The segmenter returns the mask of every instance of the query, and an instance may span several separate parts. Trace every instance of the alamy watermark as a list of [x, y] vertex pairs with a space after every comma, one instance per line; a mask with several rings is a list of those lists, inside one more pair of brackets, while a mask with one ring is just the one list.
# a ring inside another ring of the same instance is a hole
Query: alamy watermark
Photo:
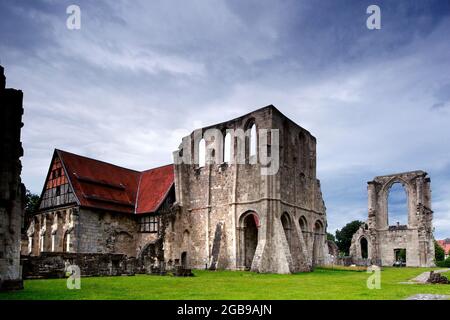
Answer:
[[66, 285], [69, 290], [80, 289], [81, 289], [81, 273], [80, 268], [76, 265], [69, 265], [66, 269], [66, 276], [68, 276], [68, 278], [66, 282]]
[[81, 29], [81, 10], [79, 6], [77, 5], [71, 4], [73, 5], [69, 5], [66, 9], [66, 13], [70, 16], [67, 17], [66, 24], [67, 29], [72, 30], [77, 30]]
[[[205, 164], [221, 164], [225, 162], [229, 164], [260, 164], [261, 175], [275, 175], [278, 171], [280, 163], [279, 129], [260, 129], [254, 133], [256, 136], [252, 137], [250, 129], [246, 131], [242, 129], [228, 129], [225, 133], [225, 138], [229, 133], [230, 139], [225, 143], [224, 135], [221, 130], [212, 128], [203, 132], [201, 129], [195, 130], [192, 135], [183, 138], [179, 150], [174, 153], [174, 162], [176, 165], [185, 164], [190, 164], [201, 165], [204, 160], [200, 158], [205, 156]], [[204, 156], [200, 151], [200, 142], [204, 139], [205, 147]], [[255, 150], [253, 154], [251, 150]]]
[[381, 29], [381, 10], [379, 6], [377, 5], [371, 5], [367, 8], [366, 13], [371, 15], [366, 19], [366, 25], [369, 30], [377, 30]]
[[373, 265], [367, 268], [367, 273], [368, 273], [372, 274], [368, 277], [367, 282], [367, 288], [370, 290], [377, 289], [381, 289], [381, 271], [380, 267]]

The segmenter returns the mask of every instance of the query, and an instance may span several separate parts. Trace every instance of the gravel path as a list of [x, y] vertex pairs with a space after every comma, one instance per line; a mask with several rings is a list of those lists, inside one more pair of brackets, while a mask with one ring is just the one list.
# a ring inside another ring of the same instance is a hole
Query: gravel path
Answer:
[[450, 296], [448, 295], [427, 294], [417, 294], [404, 299], [407, 300], [449, 300], [450, 298]]

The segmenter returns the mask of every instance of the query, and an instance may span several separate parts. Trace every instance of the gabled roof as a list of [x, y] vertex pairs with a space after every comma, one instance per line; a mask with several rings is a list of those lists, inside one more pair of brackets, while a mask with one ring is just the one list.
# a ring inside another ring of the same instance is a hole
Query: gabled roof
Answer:
[[159, 207], [166, 197], [172, 186], [174, 181], [173, 165], [168, 165], [141, 172], [125, 168], [101, 161], [85, 157], [64, 151], [60, 150], [55, 150], [55, 154], [59, 157], [67, 174], [70, 183], [79, 202], [80, 206], [133, 214], [139, 214], [155, 212]]
[[136, 209], [137, 214], [156, 211], [155, 210], [159, 207], [166, 197], [174, 182], [174, 169], [172, 164], [152, 169], [142, 172], [137, 195], [138, 199]]

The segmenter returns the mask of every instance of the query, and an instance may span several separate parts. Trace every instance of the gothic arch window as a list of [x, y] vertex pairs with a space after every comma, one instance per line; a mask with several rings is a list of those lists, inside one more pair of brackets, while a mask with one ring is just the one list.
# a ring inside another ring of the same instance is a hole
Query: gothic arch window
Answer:
[[323, 264], [323, 246], [325, 242], [324, 241], [324, 228], [322, 222], [319, 220], [317, 220], [314, 225], [314, 232], [313, 253], [313, 264], [315, 265], [319, 265]]
[[368, 242], [366, 238], [365, 237], [361, 237], [360, 241], [361, 253], [361, 258], [366, 259], [368, 258]]
[[70, 232], [66, 232], [64, 235], [63, 240], [63, 252], [71, 252], [71, 245], [70, 247], [71, 241], [71, 236]]
[[224, 156], [223, 162], [230, 163], [231, 161], [231, 150], [232, 146], [231, 141], [232, 143], [231, 135], [229, 132], [225, 134], [224, 141], [224, 149], [223, 158]]
[[250, 135], [249, 139], [250, 143], [249, 154], [251, 156], [256, 156], [257, 154], [257, 133], [256, 126], [254, 123], [250, 128]]
[[206, 144], [205, 139], [202, 138], [199, 142], [198, 154], [199, 158], [199, 167], [204, 167], [206, 163]]
[[394, 182], [389, 188], [387, 192], [387, 209], [388, 225], [394, 226], [395, 225], [408, 225], [408, 198], [407, 193], [405, 188], [401, 182]]
[[281, 221], [286, 238], [289, 248], [290, 250], [291, 248], [291, 230], [292, 228], [291, 219], [288, 213], [284, 212], [281, 217]]

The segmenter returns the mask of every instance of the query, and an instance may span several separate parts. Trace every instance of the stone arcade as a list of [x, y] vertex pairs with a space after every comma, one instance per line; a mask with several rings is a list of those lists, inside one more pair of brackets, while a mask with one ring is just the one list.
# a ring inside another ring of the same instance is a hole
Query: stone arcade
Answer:
[[[92, 254], [117, 254], [149, 262], [142, 267], [148, 271], [148, 265], [169, 268], [175, 267], [244, 270], [249, 269], [260, 272], [288, 273], [311, 270], [315, 265], [323, 264], [327, 255], [326, 234], [327, 221], [319, 181], [316, 177], [316, 139], [307, 131], [284, 116], [274, 106], [268, 106], [241, 117], [209, 127], [196, 130], [188, 137], [190, 142], [187, 148], [183, 143], [174, 154], [175, 164], [139, 172], [59, 150], [54, 153], [40, 200], [40, 209], [28, 227], [22, 254], [30, 261], [39, 256], [51, 257], [72, 254], [84, 255], [83, 261], [94, 259]], [[260, 164], [263, 155], [261, 150], [268, 154], [279, 155], [276, 171], [272, 174], [262, 174], [265, 165]], [[208, 128], [226, 134], [231, 128], [242, 135], [224, 134], [221, 140], [208, 134]], [[270, 137], [261, 136], [262, 129], [277, 129], [279, 144]], [[239, 154], [236, 150], [241, 147], [246, 152], [242, 162], [235, 161]], [[187, 164], [179, 160], [189, 154]], [[268, 140], [265, 149], [261, 149], [261, 142]]]
[[[434, 242], [432, 222], [433, 214], [431, 207], [431, 196], [430, 179], [425, 171], [414, 171], [377, 177], [372, 181], [368, 182], [368, 219], [353, 236], [350, 253], [355, 261], [362, 261], [366, 260], [370, 263], [379, 264], [386, 266], [391, 266], [400, 259], [401, 254], [406, 255], [406, 266], [417, 267], [427, 267], [434, 266]], [[389, 191], [394, 183], [400, 183], [404, 186], [407, 197], [408, 219], [407, 225], [392, 225], [388, 218], [388, 201]]]

